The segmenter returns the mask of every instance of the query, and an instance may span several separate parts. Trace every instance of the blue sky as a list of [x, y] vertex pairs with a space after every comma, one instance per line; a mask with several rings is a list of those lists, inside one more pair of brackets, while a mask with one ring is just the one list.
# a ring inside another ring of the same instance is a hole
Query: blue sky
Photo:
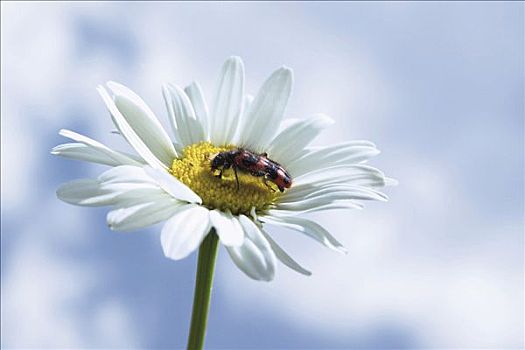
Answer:
[[176, 262], [163, 258], [159, 240], [159, 227], [128, 233], [110, 232], [105, 223], [106, 208], [90, 209], [70, 206], [55, 199], [55, 188], [64, 181], [97, 175], [104, 167], [55, 158], [48, 153], [52, 147], [64, 141], [56, 132], [67, 127], [124, 150], [127, 146], [109, 131], [114, 128], [94, 88], [109, 79], [124, 83], [142, 96], [166, 126], [167, 122], [159, 87], [166, 81], [184, 85], [199, 79], [209, 97], [221, 63], [232, 54], [244, 57], [248, 91], [254, 93], [268, 74], [283, 64], [294, 69], [295, 87], [286, 115], [296, 118], [323, 112], [335, 119], [337, 125], [313, 142], [320, 145], [352, 139], [367, 139], [376, 143], [383, 153], [371, 162], [400, 181], [400, 186], [388, 190], [390, 203], [370, 203], [364, 211], [340, 211], [313, 216], [339, 238], [349, 250], [349, 255], [339, 255], [291, 232], [273, 230], [275, 239], [314, 273], [310, 278], [300, 276], [281, 265], [274, 283], [253, 282], [236, 269], [224, 250], [220, 250], [207, 344], [211, 348], [320, 348], [523, 347], [524, 205], [524, 4], [519, 2], [407, 3], [368, 2], [206, 3], [2, 3], [2, 344], [3, 348], [44, 347], [81, 348], [184, 347], [186, 340], [196, 262], [195, 256]]

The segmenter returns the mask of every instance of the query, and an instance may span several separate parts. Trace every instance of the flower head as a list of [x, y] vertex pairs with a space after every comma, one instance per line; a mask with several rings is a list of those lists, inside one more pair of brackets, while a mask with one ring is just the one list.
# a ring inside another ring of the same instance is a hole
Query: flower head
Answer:
[[133, 155], [113, 150], [98, 142], [69, 130], [61, 130], [60, 134], [74, 141], [54, 147], [51, 153], [68, 158], [103, 164], [112, 167], [95, 179], [81, 179], [64, 184], [57, 191], [58, 197], [68, 203], [87, 206], [112, 206], [106, 220], [111, 229], [122, 231], [134, 230], [165, 221], [161, 234], [162, 247], [166, 256], [173, 259], [184, 258], [197, 249], [208, 233], [214, 229], [236, 265], [250, 277], [260, 280], [272, 280], [277, 260], [303, 274], [311, 274], [286, 253], [266, 232], [266, 223], [298, 231], [333, 249], [343, 251], [342, 245], [321, 226], [310, 220], [298, 217], [299, 214], [338, 208], [362, 208], [361, 200], [386, 200], [386, 196], [377, 190], [392, 181], [378, 170], [363, 163], [380, 152], [369, 141], [352, 141], [319, 148], [309, 146], [310, 142], [334, 121], [323, 114], [304, 119], [282, 121], [292, 86], [292, 71], [285, 67], [278, 69], [266, 80], [255, 97], [246, 94], [244, 88], [244, 67], [240, 58], [232, 57], [223, 64], [210, 110], [198, 83], [193, 83], [183, 89], [169, 83], [162, 90], [167, 108], [173, 141], [143, 99], [124, 86], [111, 81], [98, 88], [118, 131], [138, 154]]

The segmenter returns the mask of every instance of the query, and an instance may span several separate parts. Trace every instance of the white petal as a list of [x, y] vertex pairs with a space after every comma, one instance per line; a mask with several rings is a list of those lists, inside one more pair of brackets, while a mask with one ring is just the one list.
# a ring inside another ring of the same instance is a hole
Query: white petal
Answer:
[[178, 260], [186, 257], [199, 247], [205, 237], [209, 232], [211, 228], [208, 209], [198, 205], [192, 204], [180, 206], [170, 219], [166, 222], [161, 233], [161, 242], [165, 256], [172, 259]]
[[385, 186], [395, 186], [399, 185], [399, 181], [398, 180], [393, 178], [385, 177]]
[[341, 252], [346, 252], [343, 246], [326, 230], [323, 227], [312, 221], [295, 217], [288, 217], [284, 219], [282, 218], [265, 216], [260, 218], [261, 220], [267, 223], [284, 227], [300, 232], [310, 237], [328, 247]]
[[120, 166], [111, 169], [101, 174], [98, 179], [102, 182], [104, 188], [125, 191], [135, 189], [161, 188], [166, 193], [172, 197], [179, 200], [195, 203], [201, 203], [200, 197], [176, 178], [164, 170], [155, 169], [150, 167]]
[[281, 210], [290, 211], [298, 213], [304, 213], [316, 211], [326, 210], [336, 208], [340, 208], [340, 206], [333, 207], [332, 204], [340, 204], [345, 203], [344, 209], [345, 208], [362, 209], [362, 205], [350, 199], [343, 199], [335, 200], [331, 198], [325, 201], [313, 200], [308, 200], [290, 203], [280, 204], [275, 207], [276, 210]]
[[242, 246], [234, 247], [226, 247], [227, 250], [235, 264], [250, 277], [257, 280], [269, 281], [273, 279], [275, 272], [276, 257], [270, 245], [257, 226], [249, 219], [242, 214], [239, 219], [246, 236]]
[[289, 208], [281, 210], [277, 209], [272, 209], [268, 211], [268, 215], [275, 217], [279, 217], [284, 218], [293, 217], [304, 214], [308, 213], [324, 211], [338, 209], [363, 209], [363, 205], [357, 202], [350, 200], [342, 200], [340, 201], [336, 201], [320, 205], [317, 205], [305, 210], [294, 210], [293, 208]]
[[178, 141], [184, 146], [200, 142], [205, 140], [205, 135], [204, 130], [201, 124], [197, 119], [191, 102], [186, 94], [182, 89], [175, 85], [168, 84], [168, 85], [163, 86], [163, 95], [165, 99], [170, 119], [170, 123]]
[[249, 218], [241, 213], [238, 220], [242, 227], [244, 231], [246, 237], [253, 241], [256, 245], [267, 250], [272, 250], [267, 240], [261, 232], [258, 226]]
[[[294, 203], [286, 206], [280, 207], [275, 208], [270, 211], [272, 216], [279, 216], [285, 217], [290, 216], [297, 216], [301, 214], [331, 210], [338, 209], [363, 209], [364, 205], [356, 201], [352, 200], [344, 199], [346, 200], [338, 200], [321, 203], [314, 205], [302, 205], [302, 203], [296, 204]], [[275, 212], [279, 212], [279, 215], [274, 214]]]
[[271, 143], [267, 152], [271, 158], [285, 165], [297, 158], [308, 144], [324, 129], [334, 123], [332, 119], [327, 116], [322, 114], [319, 114], [304, 120], [300, 120], [290, 125], [278, 134]]
[[147, 190], [151, 191], [160, 189], [158, 185], [151, 183], [137, 183], [115, 182], [104, 182], [99, 185], [102, 190], [108, 190], [108, 191], [124, 193], [126, 192], [138, 190]]
[[58, 198], [68, 203], [76, 205], [87, 206], [102, 206], [114, 204], [116, 198], [120, 192], [113, 191], [106, 189], [102, 189], [99, 181], [92, 179], [82, 179], [69, 182], [62, 185], [58, 188], [56, 193]]
[[377, 187], [383, 187], [384, 183], [383, 179], [363, 175], [360, 177], [353, 177], [347, 181], [338, 181], [335, 179], [331, 182], [301, 184], [293, 187], [286, 191], [280, 198], [280, 202], [287, 202], [305, 199], [331, 192], [342, 191], [347, 193], [352, 191], [356, 188], [363, 189], [373, 192], [371, 195], [381, 197], [375, 199], [384, 201], [389, 198], [381, 192], [373, 189]]
[[148, 176], [149, 176], [157, 182], [157, 184], [176, 199], [192, 203], [196, 203], [201, 204], [202, 202], [201, 198], [196, 194], [187, 186], [181, 182], [176, 178], [165, 171], [148, 167], [143, 168]]
[[216, 145], [223, 145], [231, 142], [235, 134], [237, 128], [242, 106], [244, 94], [244, 66], [242, 60], [238, 57], [230, 57], [224, 64], [221, 71], [217, 85], [211, 116], [210, 141]]
[[321, 203], [326, 203], [332, 201], [345, 199], [360, 200], [370, 200], [387, 201], [388, 197], [384, 194], [376, 190], [362, 186], [349, 185], [345, 184], [334, 184], [336, 185], [321, 186], [303, 186], [303, 190], [287, 193], [280, 197], [279, 201], [279, 205], [289, 203], [296, 203], [307, 200], [317, 200]]
[[185, 135], [186, 129], [182, 128], [180, 130], [177, 126], [175, 114], [175, 109], [173, 101], [172, 103], [172, 98], [167, 86], [165, 84], [162, 88], [162, 93], [165, 103], [165, 104], [169, 117], [170, 124], [174, 138], [174, 144], [178, 144], [180, 147], [174, 146], [177, 153], [181, 153], [184, 148], [185, 141], [186, 139]]
[[226, 246], [239, 246], [243, 244], [244, 237], [244, 233], [242, 228], [237, 219], [228, 211], [224, 212], [219, 210], [211, 210], [210, 213], [210, 219], [212, 224], [215, 228], [220, 239], [222, 244]]
[[172, 143], [168, 135], [152, 111], [140, 97], [128, 88], [120, 84], [113, 82], [108, 82], [107, 85], [114, 95], [114, 101], [117, 108], [137, 135], [152, 152], [155, 156], [165, 164], [169, 166], [173, 160], [177, 155]]
[[[176, 156], [175, 150], [173, 148], [173, 154], [175, 155], [168, 163], [163, 163], [148, 147], [138, 134], [132, 127], [121, 113], [113, 100], [101, 85], [97, 89], [104, 101], [107, 107], [110, 112], [115, 125], [126, 140], [145, 161], [154, 168], [164, 169], [171, 165], [171, 163]], [[167, 162], [167, 159], [163, 160]]]
[[120, 208], [110, 211], [107, 216], [107, 222], [111, 230], [126, 231], [134, 230], [152, 225], [170, 218], [181, 204], [174, 199], [168, 198], [162, 201], [147, 202], [124, 208]]
[[276, 135], [280, 134], [283, 131], [292, 125], [293, 125], [301, 121], [303, 119], [297, 118], [287, 118], [282, 120], [278, 128]]
[[284, 264], [290, 268], [302, 274], [309, 276], [311, 275], [311, 272], [304, 268], [299, 264], [284, 251], [263, 229], [261, 232], [264, 236], [270, 245], [277, 258]]
[[246, 94], [243, 99], [243, 105], [240, 117], [239, 117], [237, 130], [235, 135], [231, 143], [234, 144], [239, 144], [239, 141], [244, 133], [245, 121], [246, 120], [248, 111], [254, 98], [251, 94]]
[[[280, 204], [275, 207], [276, 210], [286, 210], [298, 212], [302, 212], [301, 213], [317, 209], [326, 205], [329, 205], [333, 203], [337, 203], [338, 201], [332, 198], [322, 202], [317, 199], [311, 200], [307, 200], [289, 203]], [[339, 199], [339, 202], [344, 202], [354, 203], [351, 199]], [[333, 197], [336, 198], [336, 194], [334, 194]]]
[[179, 201], [174, 198], [159, 187], [151, 188], [142, 187], [136, 184], [134, 188], [125, 191], [118, 195], [115, 200], [113, 204], [113, 209], [122, 208], [126, 208], [134, 206], [141, 204], [152, 202], [159, 203], [172, 202], [179, 203]]
[[69, 158], [89, 161], [112, 166], [125, 165], [141, 165], [140, 163], [123, 153], [112, 150], [106, 146], [92, 139], [69, 130], [62, 129], [58, 134], [76, 141], [79, 143], [70, 143], [57, 146], [52, 150], [52, 154], [54, 154]]
[[67, 143], [65, 144], [61, 144], [56, 146], [52, 149], [51, 154], [60, 156], [65, 158], [84, 161], [106, 165], [115, 166], [121, 163], [117, 163], [112, 159], [92, 148], [81, 143]]
[[125, 165], [112, 168], [99, 175], [98, 179], [102, 182], [106, 184], [111, 183], [139, 183], [156, 184], [156, 182], [149, 176], [145, 173], [144, 167], [133, 166], [129, 166]]
[[360, 185], [374, 183], [380, 186], [384, 186], [384, 175], [380, 170], [366, 165], [358, 164], [354, 164], [350, 165], [338, 165], [325, 168], [321, 168], [298, 177], [294, 178], [294, 186], [298, 187], [307, 184], [311, 184], [319, 186], [334, 183], [346, 183], [354, 185]]
[[203, 129], [205, 134], [206, 140], [208, 140], [209, 136], [209, 128], [210, 130], [209, 121], [209, 116], [208, 107], [203, 94], [200, 86], [197, 82], [193, 82], [193, 83], [186, 87], [184, 90], [186, 94], [192, 103], [195, 114]]
[[246, 115], [249, 110], [254, 99], [254, 96], [250, 94], [246, 94], [243, 99], [243, 108], [242, 108], [244, 113], [242, 114]]
[[244, 121], [243, 132], [240, 136], [240, 145], [257, 152], [263, 152], [275, 135], [276, 127], [280, 124], [291, 92], [292, 82], [292, 72], [289, 68], [283, 67], [273, 73], [265, 82], [259, 91], [252, 104]]
[[288, 170], [292, 175], [296, 177], [304, 175], [312, 171], [337, 165], [349, 165], [364, 162], [370, 158], [379, 154], [381, 152], [371, 142], [365, 141], [352, 141], [316, 149], [309, 149], [306, 154], [286, 164]]

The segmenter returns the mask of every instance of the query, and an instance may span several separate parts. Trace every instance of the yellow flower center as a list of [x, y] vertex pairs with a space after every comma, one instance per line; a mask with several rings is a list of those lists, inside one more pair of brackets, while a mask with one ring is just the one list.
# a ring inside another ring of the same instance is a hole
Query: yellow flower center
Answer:
[[253, 207], [259, 213], [268, 209], [275, 201], [280, 194], [270, 183], [264, 183], [263, 179], [238, 170], [239, 189], [232, 168], [224, 170], [221, 179], [217, 176], [219, 171], [215, 172], [211, 171], [211, 160], [217, 153], [237, 148], [232, 145], [217, 147], [208, 142], [202, 142], [184, 147], [182, 158], [173, 160], [171, 173], [201, 197], [203, 205], [211, 209], [229, 210], [235, 215], [242, 214], [249, 215]]

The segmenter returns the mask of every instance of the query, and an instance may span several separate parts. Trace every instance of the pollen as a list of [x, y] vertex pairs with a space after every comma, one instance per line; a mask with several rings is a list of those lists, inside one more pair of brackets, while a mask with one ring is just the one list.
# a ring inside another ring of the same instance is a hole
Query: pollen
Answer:
[[202, 142], [185, 147], [181, 158], [174, 159], [170, 173], [177, 178], [201, 197], [204, 206], [210, 209], [229, 210], [235, 215], [244, 214], [249, 216], [253, 207], [257, 213], [263, 212], [271, 207], [281, 193], [268, 183], [264, 183], [262, 178], [238, 171], [239, 188], [232, 168], [225, 170], [220, 178], [211, 169], [211, 160], [217, 153], [237, 148], [232, 145], [217, 147], [208, 142]]

